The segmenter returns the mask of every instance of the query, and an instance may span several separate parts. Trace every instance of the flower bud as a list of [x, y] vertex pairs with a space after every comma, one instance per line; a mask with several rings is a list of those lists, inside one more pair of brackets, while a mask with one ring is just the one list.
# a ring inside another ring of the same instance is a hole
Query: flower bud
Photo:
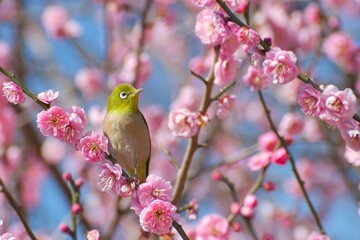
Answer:
[[240, 232], [242, 229], [240, 224], [238, 223], [233, 222], [232, 224], [231, 222], [231, 227], [234, 232]]
[[82, 187], [83, 183], [84, 183], [82, 178], [77, 178], [75, 181], [75, 185], [77, 189], [80, 189]]
[[59, 230], [64, 233], [70, 235], [74, 234], [73, 233], [72, 231], [67, 224], [63, 223], [59, 225]]
[[76, 203], [72, 205], [71, 209], [72, 213], [76, 215], [82, 213], [83, 209], [81, 205], [78, 203]]
[[267, 181], [262, 184], [262, 188], [266, 191], [270, 192], [276, 189], [276, 187], [275, 183], [274, 183], [270, 181]]
[[235, 202], [233, 202], [230, 207], [230, 211], [231, 213], [236, 215], [241, 213], [240, 212], [241, 207], [239, 203]]
[[215, 181], [220, 181], [223, 177], [222, 173], [216, 170], [211, 173], [211, 178]]
[[64, 180], [71, 182], [73, 181], [73, 179], [70, 173], [68, 172], [64, 172], [62, 176]]
[[247, 195], [244, 200], [244, 205], [249, 207], [253, 209], [254, 208], [256, 207], [258, 202], [257, 203], [257, 199], [255, 195]]

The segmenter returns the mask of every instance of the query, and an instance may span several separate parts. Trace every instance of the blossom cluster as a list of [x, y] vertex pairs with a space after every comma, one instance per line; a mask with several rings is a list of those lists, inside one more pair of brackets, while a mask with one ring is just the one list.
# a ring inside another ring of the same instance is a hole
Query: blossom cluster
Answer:
[[159, 234], [164, 234], [168, 233], [174, 219], [177, 219], [176, 210], [177, 209], [171, 202], [173, 198], [171, 183], [153, 174], [148, 176], [145, 183], [141, 183], [138, 187], [132, 179], [122, 176], [122, 170], [120, 165], [111, 163], [111, 162], [107, 160], [100, 164], [98, 171], [98, 185], [101, 190], [105, 192], [111, 192], [123, 197], [131, 197], [131, 207], [140, 218], [140, 223], [144, 231]]
[[341, 135], [345, 141], [347, 146], [356, 151], [360, 150], [360, 127], [359, 122], [353, 119], [353, 117], [356, 112], [356, 97], [352, 90], [348, 88], [344, 90], [339, 90], [335, 85], [328, 85], [322, 88], [322, 92], [304, 83], [300, 88], [297, 100], [304, 114], [311, 116], [317, 117], [332, 126], [336, 126], [340, 131]]

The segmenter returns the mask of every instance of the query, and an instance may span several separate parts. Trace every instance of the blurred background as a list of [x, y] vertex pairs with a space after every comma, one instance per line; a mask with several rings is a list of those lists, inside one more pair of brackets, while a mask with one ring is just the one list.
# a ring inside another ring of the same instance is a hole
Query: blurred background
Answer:
[[[203, 83], [190, 74], [190, 68], [205, 77], [211, 66], [213, 53], [211, 49], [203, 45], [194, 33], [196, 16], [201, 10], [189, 0], [128, 1], [124, 0], [62, 0], [3, 0], [0, 4], [0, 66], [15, 73], [17, 78], [36, 94], [49, 89], [59, 92], [59, 98], [52, 104], [63, 107], [79, 106], [85, 109], [89, 123], [86, 130], [102, 133], [101, 126], [109, 93], [118, 83], [127, 82], [146, 89], [140, 95], [140, 105], [150, 127], [153, 148], [150, 172], [161, 176], [174, 183], [177, 169], [171, 164], [165, 150], [169, 150], [179, 164], [183, 159], [187, 140], [173, 137], [167, 126], [167, 116], [171, 110], [185, 106], [194, 111], [198, 109], [203, 89]], [[81, 198], [87, 223], [80, 222], [79, 239], [85, 239], [84, 231], [96, 228], [105, 239], [136, 239], [139, 234], [138, 218], [132, 211], [128, 212], [129, 200], [118, 201], [116, 197], [98, 190], [96, 184], [96, 165], [85, 162], [84, 158], [70, 146], [50, 137], [43, 137], [36, 126], [36, 116], [42, 109], [28, 98], [23, 105], [9, 105], [2, 96], [0, 103], [0, 175], [25, 212], [30, 224], [40, 239], [68, 239], [57, 230], [60, 223], [70, 222], [69, 192], [61, 176], [63, 172], [70, 172], [74, 178], [84, 178]], [[271, 37], [273, 45], [296, 53], [299, 67], [314, 78], [318, 84], [334, 84], [341, 89], [352, 88], [357, 95], [360, 91], [360, 2], [356, 0], [271, 1], [251, 1], [251, 25], [264, 37]], [[322, 220], [326, 232], [333, 239], [358, 239], [360, 235], [360, 223], [358, 210], [360, 154], [348, 153], [337, 129], [329, 128], [325, 123], [302, 114], [295, 102], [300, 81], [294, 81], [286, 85], [269, 87], [264, 93], [274, 121], [279, 124], [284, 114], [291, 112], [301, 115], [305, 123], [303, 132], [296, 136], [290, 148], [306, 187]], [[236, 84], [229, 93], [237, 96], [236, 104], [227, 118], [219, 120], [215, 115], [216, 103], [209, 108], [210, 124], [201, 131], [201, 140], [209, 146], [199, 149], [194, 157], [189, 179], [182, 202], [182, 206], [196, 198], [199, 204], [198, 220], [188, 220], [185, 213], [181, 214], [182, 223], [187, 231], [194, 229], [199, 219], [213, 211], [227, 217], [232, 199], [224, 183], [211, 181], [211, 171], [219, 171], [235, 184], [237, 192], [242, 199], [261, 171], [251, 171], [247, 164], [249, 157], [257, 153], [257, 136], [269, 130], [257, 93], [250, 91], [242, 79], [249, 64], [248, 57], [240, 46], [237, 55], [241, 61], [235, 78]], [[316, 226], [288, 164], [284, 166], [271, 165], [263, 181], [275, 183], [276, 189], [270, 192], [261, 187], [256, 193], [259, 203], [252, 222], [262, 239], [305, 239]], [[22, 239], [26, 239], [26, 233], [4, 197], [0, 193], [0, 233], [10, 232]], [[231, 239], [249, 239], [244, 229], [241, 233], [231, 233]], [[350, 61], [341, 58], [351, 46], [356, 50]], [[343, 37], [326, 44], [334, 34], [339, 34]], [[1, 73], [0, 82], [9, 81]], [[118, 208], [122, 214], [115, 214]], [[213, 93], [220, 91], [218, 86]]]

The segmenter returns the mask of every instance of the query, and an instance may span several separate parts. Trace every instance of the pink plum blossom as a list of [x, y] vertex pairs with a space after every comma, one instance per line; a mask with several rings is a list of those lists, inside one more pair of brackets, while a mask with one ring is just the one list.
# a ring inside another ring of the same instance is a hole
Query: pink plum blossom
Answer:
[[286, 113], [282, 118], [279, 125], [279, 130], [280, 134], [285, 135], [283, 136], [291, 137], [295, 135], [299, 134], [303, 131], [304, 127], [304, 118], [298, 114], [294, 113]]
[[352, 90], [348, 88], [342, 91], [338, 90], [337, 86], [329, 85], [325, 87], [321, 97], [321, 105], [323, 109], [320, 115], [320, 118], [327, 121], [338, 121], [341, 119], [351, 118], [355, 114], [356, 108], [356, 99], [355, 95]]
[[65, 158], [67, 150], [65, 144], [61, 144], [58, 139], [50, 138], [45, 138], [44, 142], [42, 143], [41, 150], [41, 154], [44, 159], [48, 162], [54, 164], [58, 163]]
[[251, 157], [248, 162], [248, 167], [251, 169], [249, 170], [256, 171], [264, 168], [271, 162], [271, 158], [272, 154], [269, 152], [259, 152], [259, 153]]
[[136, 183], [131, 179], [129, 179], [125, 177], [121, 177], [120, 181], [117, 182], [117, 193], [119, 196], [124, 198], [129, 197], [132, 195], [135, 190], [136, 186]]
[[217, 214], [209, 214], [202, 218], [200, 222], [197, 224], [196, 228], [196, 232], [197, 238], [195, 239], [202, 240], [228, 240], [230, 236], [230, 230], [228, 222], [226, 218]]
[[86, 240], [100, 240], [100, 235], [98, 230], [94, 229], [95, 230], [91, 230], [86, 233]]
[[288, 156], [286, 150], [283, 148], [281, 148], [277, 150], [272, 153], [271, 158], [271, 162], [273, 162], [275, 164], [282, 165], [286, 164], [286, 163], [288, 160]]
[[122, 174], [122, 169], [119, 164], [114, 164], [108, 160], [106, 160], [98, 166], [98, 175], [97, 184], [101, 191], [105, 192], [109, 192], [112, 191], [116, 193], [117, 191], [118, 184], [121, 180]]
[[199, 209], [198, 203], [196, 199], [194, 199], [190, 201], [189, 204], [190, 207], [186, 210], [186, 214], [187, 214], [189, 220], [196, 220], [198, 215], [198, 207]]
[[42, 24], [45, 30], [49, 36], [57, 38], [70, 37], [75, 37], [79, 35], [80, 31], [80, 26], [75, 22], [69, 20], [68, 13], [67, 9], [59, 5], [48, 5], [45, 9], [41, 17]]
[[336, 122], [336, 125], [339, 129], [342, 137], [345, 141], [346, 145], [355, 151], [359, 151], [360, 149], [360, 123], [355, 120], [351, 118], [342, 120]]
[[192, 0], [192, 1], [194, 4], [195, 5], [199, 7], [205, 7], [209, 8], [213, 6], [214, 6], [216, 1], [214, 0]]
[[189, 109], [181, 108], [183, 109], [178, 109], [171, 112], [170, 111], [169, 118], [168, 126], [172, 133], [172, 134], [179, 137], [188, 138], [192, 137], [192, 136], [196, 135], [199, 129], [198, 120], [197, 122], [198, 115], [195, 113], [188, 110]]
[[101, 91], [102, 83], [102, 74], [100, 70], [96, 68], [83, 68], [78, 71], [75, 76], [75, 83], [76, 85], [79, 89], [84, 97], [88, 99], [94, 96]]
[[234, 95], [225, 95], [219, 99], [218, 108], [216, 114], [220, 119], [223, 119], [227, 117], [231, 111], [235, 103], [237, 97]]
[[240, 27], [236, 26], [232, 28], [232, 30], [233, 34], [238, 38], [241, 44], [244, 44], [250, 46], [248, 47], [253, 47], [257, 46], [260, 42], [261, 39], [259, 34], [253, 29], [249, 27]]
[[226, 59], [232, 57], [234, 57], [238, 63], [239, 66], [242, 62], [242, 59], [238, 56], [240, 51], [239, 45], [240, 46], [239, 40], [232, 34], [230, 34], [228, 38], [220, 45], [219, 53], [219, 57], [222, 59]]
[[171, 202], [173, 197], [172, 192], [172, 187], [170, 182], [163, 179], [153, 174], [152, 174], [147, 177], [146, 182], [141, 184], [138, 188], [136, 194], [137, 200], [132, 202], [133, 203], [132, 208], [133, 209], [134, 209], [137, 214], [140, 214], [141, 210], [146, 207], [150, 205], [150, 203], [157, 199], [168, 202]]
[[173, 219], [176, 213], [176, 207], [169, 202], [163, 201], [158, 199], [150, 203], [150, 205], [145, 208], [141, 211], [140, 218], [140, 223], [143, 230], [149, 232], [157, 234], [164, 234], [169, 232], [172, 225]]
[[215, 65], [215, 71], [214, 69], [215, 78], [214, 83], [221, 87], [228, 85], [233, 81], [236, 75], [239, 64], [239, 63], [234, 57], [230, 57], [225, 59], [219, 58], [219, 59]]
[[273, 131], [269, 131], [267, 132], [262, 134], [258, 137], [258, 141], [257, 141], [260, 148], [265, 151], [271, 152], [275, 150], [279, 143], [279, 141], [276, 135]]
[[269, 78], [263, 75], [262, 71], [258, 68], [251, 65], [248, 68], [246, 73], [243, 78], [243, 81], [250, 87], [251, 91], [255, 91], [264, 89], [268, 87], [269, 83]]
[[356, 167], [359, 167], [360, 165], [360, 153], [359, 151], [355, 151], [349, 147], [347, 146], [346, 145], [344, 156], [347, 161], [351, 164]]
[[41, 112], [37, 114], [37, 126], [40, 130], [43, 135], [48, 136], [53, 136], [59, 138], [60, 135], [64, 129], [69, 123], [69, 114], [61, 108], [56, 106], [54, 106], [45, 111], [41, 111]]
[[25, 96], [20, 87], [14, 83], [12, 82], [4, 82], [3, 85], [3, 89], [2, 87], [3, 93], [4, 95], [9, 102], [15, 104], [23, 103], [25, 100]]
[[343, 67], [348, 70], [352, 70], [350, 69], [352, 58], [356, 50], [355, 42], [354, 41], [350, 35], [344, 32], [335, 32], [331, 34], [324, 40], [323, 47], [323, 49], [328, 58], [342, 67]]
[[308, 84], [303, 84], [300, 86], [299, 93], [297, 99], [297, 101], [301, 108], [301, 110], [304, 114], [312, 116], [319, 116], [319, 115], [321, 111], [321, 93]]
[[0, 236], [0, 240], [20, 240], [20, 239], [16, 237], [11, 233], [7, 232], [8, 233], [5, 233]]
[[124, 64], [121, 71], [119, 75], [119, 80], [122, 82], [132, 83], [136, 80], [136, 87], [143, 86], [143, 85], [149, 78], [152, 70], [149, 55], [145, 53], [140, 54], [139, 63], [139, 68], [138, 72], [137, 79], [135, 79], [135, 74], [138, 63], [137, 53], [133, 52], [125, 56], [124, 60]]
[[313, 231], [306, 239], [307, 240], [330, 240], [330, 239], [327, 235], [316, 233], [318, 232]]
[[84, 156], [86, 161], [93, 162], [99, 162], [105, 160], [105, 154], [103, 153], [107, 152], [108, 140], [105, 136], [94, 132], [88, 132], [84, 137], [80, 139], [79, 146], [79, 148]]
[[53, 101], [58, 98], [59, 94], [59, 92], [57, 91], [55, 92], [51, 89], [48, 90], [44, 92], [39, 93], [37, 96], [37, 97], [40, 101], [44, 103], [49, 104]]
[[278, 48], [273, 48], [266, 53], [266, 57], [263, 63], [263, 73], [270, 77], [270, 78], [274, 84], [280, 83], [281, 84], [285, 84], [295, 79], [299, 71], [295, 64], [297, 59], [294, 53], [290, 51], [284, 51]]
[[63, 128], [63, 129], [60, 135], [59, 134], [59, 139], [64, 142], [74, 145], [76, 148], [76, 145], [81, 137], [83, 137], [84, 133], [84, 129], [87, 125], [87, 120], [84, 109], [81, 108], [77, 106], [73, 106], [72, 108], [66, 109], [65, 109], [69, 115], [69, 124]]
[[224, 41], [228, 36], [229, 30], [223, 17], [220, 13], [214, 11], [209, 9], [203, 9], [197, 16], [196, 20], [195, 31], [196, 35], [200, 38], [201, 42], [206, 45], [215, 46], [220, 44], [224, 42]]

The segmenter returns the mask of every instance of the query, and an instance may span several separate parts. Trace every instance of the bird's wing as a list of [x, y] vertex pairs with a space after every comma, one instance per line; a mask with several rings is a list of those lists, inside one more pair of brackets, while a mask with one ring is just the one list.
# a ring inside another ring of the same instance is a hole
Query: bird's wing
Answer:
[[[151, 155], [151, 145], [150, 132], [149, 135], [149, 139], [148, 139], [150, 147], [150, 150], [148, 158], [146, 162], [146, 178], [149, 174], [149, 167]], [[141, 116], [146, 125], [146, 127], [149, 133], [149, 128], [146, 120], [143, 114], [140, 111], [141, 115]]]

